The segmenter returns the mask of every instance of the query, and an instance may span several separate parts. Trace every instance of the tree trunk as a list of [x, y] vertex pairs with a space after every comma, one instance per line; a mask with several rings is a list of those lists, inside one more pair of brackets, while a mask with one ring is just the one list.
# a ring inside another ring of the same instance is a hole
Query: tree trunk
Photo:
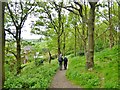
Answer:
[[66, 39], [65, 32], [63, 24], [62, 23], [63, 35], [64, 35], [63, 42], [64, 40], [63, 47], [63, 56], [65, 56], [65, 51]]
[[120, 2], [119, 0], [118, 7], [118, 27], [120, 33]]
[[5, 37], [4, 24], [4, 7], [5, 7], [4, 3], [0, 1], [0, 90], [2, 90], [2, 89], [4, 85], [5, 76], [4, 65], [4, 57], [5, 51], [4, 53], [5, 43]]
[[[112, 16], [111, 18], [111, 11], [112, 5], [110, 4], [111, 0], [108, 0], [108, 7], [109, 11], [108, 9], [109, 17], [109, 37], [110, 43], [110, 47], [111, 49], [114, 45], [114, 41], [113, 34], [112, 30], [113, 28], [111, 20]], [[111, 7], [110, 8], [110, 6], [111, 6]]]
[[76, 57], [76, 24], [75, 26], [75, 41], [74, 50], [74, 54]]
[[[119, 41], [118, 42], [118, 59], [119, 59], [120, 59], [120, 0], [118, 2], [118, 30], [119, 28], [118, 37]], [[118, 70], [120, 70], [120, 67], [118, 67]], [[120, 63], [120, 61], [118, 60], [118, 63]], [[120, 79], [119, 82], [120, 84]], [[119, 76], [120, 76], [120, 75], [119, 74]]]
[[50, 51], [48, 52], [49, 54], [49, 65], [51, 62], [52, 57]]
[[88, 58], [86, 63], [87, 69], [95, 67], [94, 66], [94, 28], [95, 14], [95, 5], [98, 3], [94, 2], [89, 2], [90, 6], [91, 6], [89, 14], [88, 28]]
[[59, 8], [58, 13], [58, 56], [59, 56], [61, 52], [60, 49], [60, 43], [61, 45], [60, 41], [61, 33], [60, 34], [61, 28], [61, 8]]
[[60, 49], [60, 36], [58, 36], [58, 56], [59, 56], [61, 52]]
[[[83, 18], [82, 16], [82, 31], [83, 39], [83, 43], [84, 51], [86, 60], [87, 62], [88, 57], [87, 46], [86, 42], [85, 29], [85, 24], [88, 24], [84, 22], [86, 21], [84, 16]], [[87, 20], [87, 16], [85, 14], [86, 18]]]
[[18, 29], [17, 31], [19, 32], [16, 40], [18, 41], [16, 41], [17, 43], [17, 74], [21, 73], [21, 43], [20, 45], [21, 39], [21, 30]]
[[[82, 28], [83, 42], [84, 52], [86, 60], [87, 62], [88, 58], [88, 54], [87, 43], [86, 41], [88, 36], [88, 27], [86, 27], [86, 24], [88, 24], [87, 21], [87, 17], [88, 19], [87, 14], [87, 10], [86, 1], [84, 0], [85, 12], [85, 14], [82, 18]], [[85, 34], [85, 30], [86, 28], [86, 32]]]

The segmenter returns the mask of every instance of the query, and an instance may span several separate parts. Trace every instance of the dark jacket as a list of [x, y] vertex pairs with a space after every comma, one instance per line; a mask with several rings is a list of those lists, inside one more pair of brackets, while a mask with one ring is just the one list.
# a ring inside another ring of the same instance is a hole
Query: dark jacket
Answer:
[[59, 62], [62, 62], [63, 60], [62, 56], [61, 58], [60, 56], [58, 59]]
[[64, 58], [64, 63], [67, 63], [68, 61], [68, 60], [65, 56]]

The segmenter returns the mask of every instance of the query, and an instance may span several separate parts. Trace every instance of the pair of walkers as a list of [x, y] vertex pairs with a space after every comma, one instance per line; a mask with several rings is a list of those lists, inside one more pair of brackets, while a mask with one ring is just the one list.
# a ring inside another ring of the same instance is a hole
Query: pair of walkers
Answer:
[[67, 64], [68, 60], [65, 56], [63, 60], [62, 55], [61, 53], [60, 56], [58, 57], [59, 67], [61, 71], [62, 69], [62, 62], [64, 62], [64, 70], [68, 69], [67, 68]]

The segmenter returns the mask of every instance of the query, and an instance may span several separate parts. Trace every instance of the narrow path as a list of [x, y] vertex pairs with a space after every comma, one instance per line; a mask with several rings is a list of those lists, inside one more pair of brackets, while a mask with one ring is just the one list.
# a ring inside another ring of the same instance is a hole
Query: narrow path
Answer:
[[62, 70], [60, 71], [59, 69], [54, 77], [52, 82], [50, 88], [75, 88], [81, 90], [83, 90], [79, 88], [81, 87], [71, 84], [73, 83], [69, 83], [71, 82], [67, 80], [65, 75], [66, 71], [67, 70]]

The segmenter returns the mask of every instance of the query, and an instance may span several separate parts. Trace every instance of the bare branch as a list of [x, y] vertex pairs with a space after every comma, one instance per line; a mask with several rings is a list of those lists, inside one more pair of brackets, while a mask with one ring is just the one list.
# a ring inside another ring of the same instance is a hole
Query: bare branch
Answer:
[[[21, 18], [21, 22], [20, 25], [22, 28], [24, 24], [26, 19], [27, 19], [28, 14], [29, 14], [34, 10], [36, 6], [32, 9], [32, 8], [35, 3], [35, 1], [31, 6], [27, 11], [29, 11], [23, 16], [25, 17]], [[22, 10], [23, 10], [23, 9], [22, 8]], [[21, 15], [21, 17], [22, 17], [22, 16]]]
[[101, 14], [106, 20], [106, 21], [110, 22], [109, 21], [106, 17], [107, 16], [105, 16], [99, 11], [98, 10], [99, 14]]
[[11, 29], [3, 29], [6, 31], [10, 34], [16, 39], [16, 36], [9, 30]]
[[75, 15], [79, 15], [79, 14], [72, 10], [67, 8], [68, 7], [62, 7], [69, 11], [75, 14]]
[[44, 7], [44, 9], [46, 12], [51, 22], [51, 23], [53, 26], [57, 34], [58, 34], [57, 27], [55, 24], [55, 23], [52, 18], [51, 13], [50, 15], [49, 11], [47, 11]]
[[6, 51], [12, 53], [15, 57], [16, 59], [17, 57], [17, 56], [14, 52], [7, 49]]
[[86, 39], [85, 36], [81, 35], [81, 34], [78, 27], [77, 26], [77, 30], [79, 34], [79, 35], [83, 41], [84, 42], [86, 43]]
[[14, 22], [15, 27], [17, 27], [15, 20], [13, 16], [13, 14], [7, 2], [7, 7], [9, 11], [10, 15], [10, 17], [12, 18], [13, 24]]
[[95, 40], [108, 31], [108, 27], [104, 32], [95, 38]]
[[21, 11], [22, 9], [21, 21], [22, 21], [23, 12], [23, 8], [22, 3], [20, 0]]

